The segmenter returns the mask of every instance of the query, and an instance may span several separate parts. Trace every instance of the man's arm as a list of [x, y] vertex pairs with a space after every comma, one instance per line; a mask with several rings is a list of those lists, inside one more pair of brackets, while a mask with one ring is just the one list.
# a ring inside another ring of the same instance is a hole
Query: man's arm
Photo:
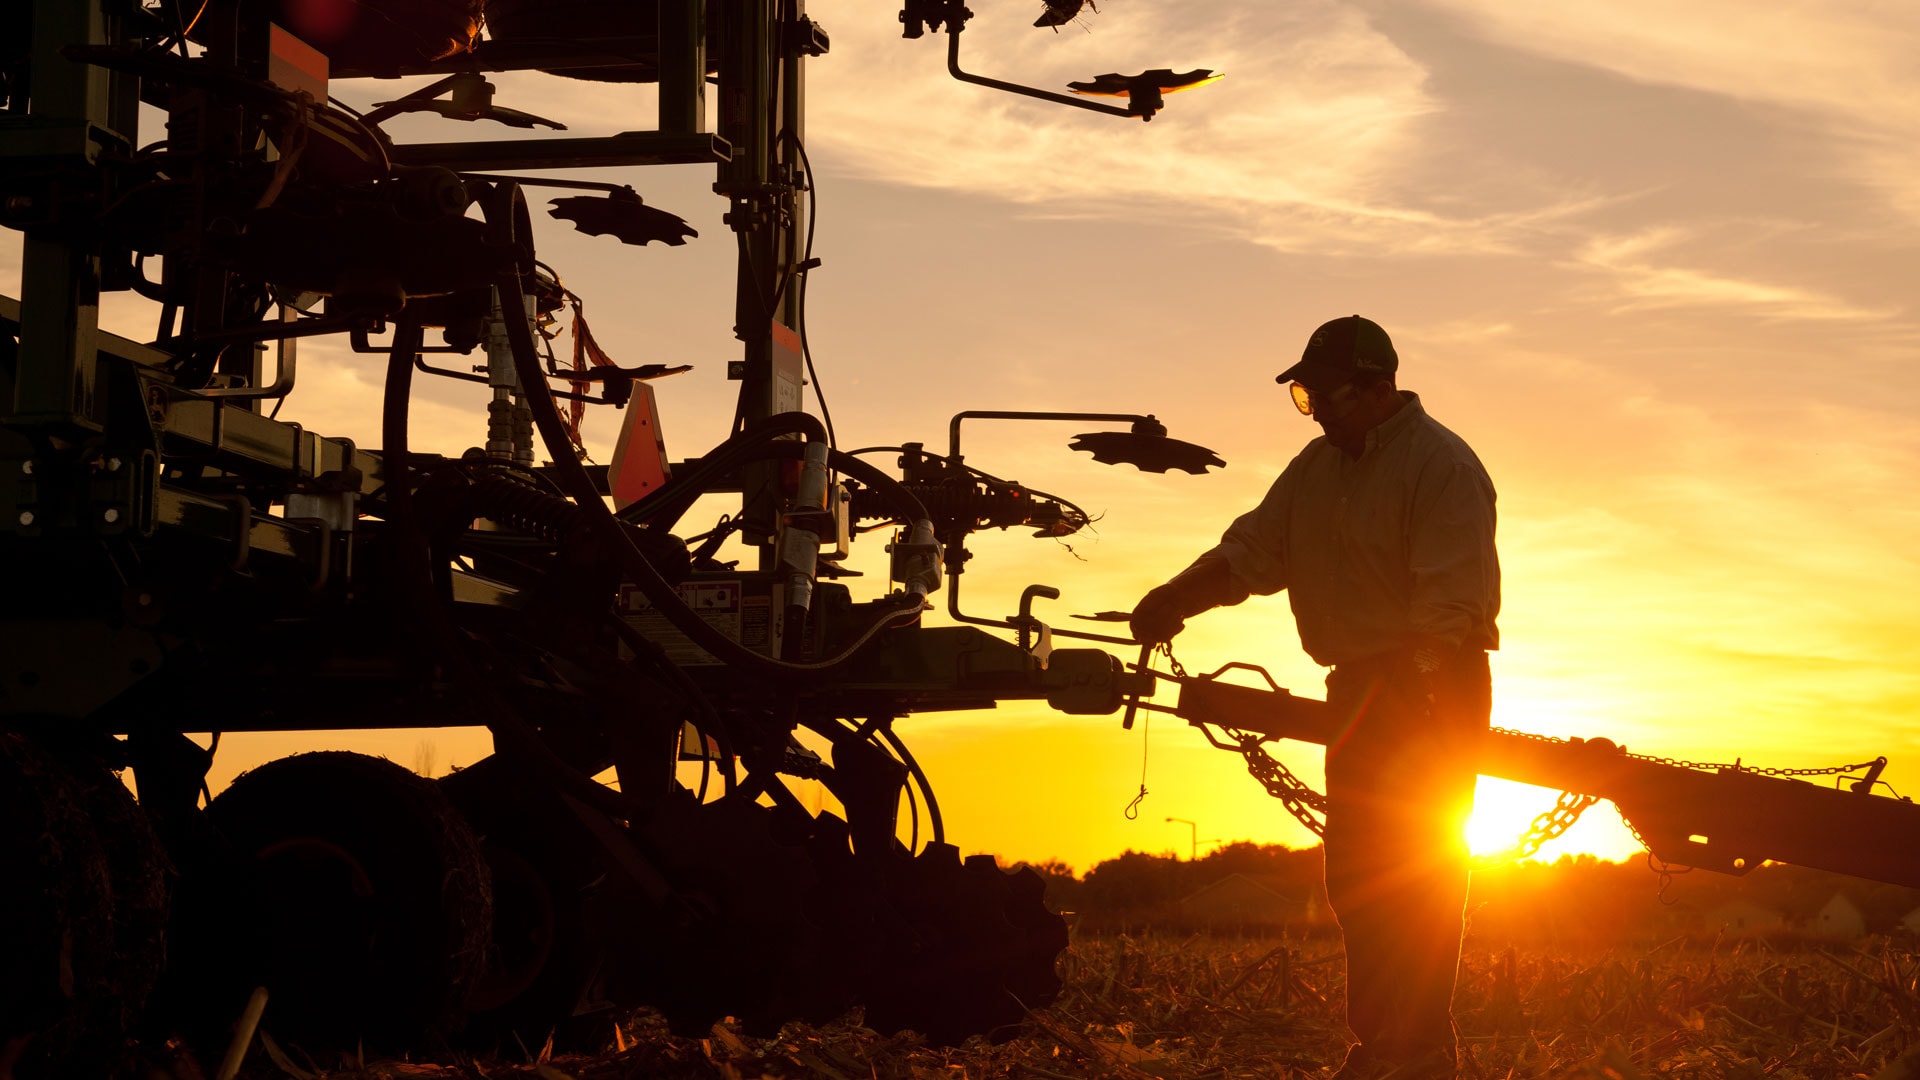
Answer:
[[1286, 586], [1285, 522], [1293, 469], [1291, 465], [1275, 482], [1260, 504], [1231, 523], [1217, 546], [1205, 553], [1177, 577], [1148, 593], [1135, 608], [1130, 626], [1137, 641], [1156, 643], [1168, 641], [1183, 629], [1186, 619], [1216, 607], [1238, 604], [1253, 592], [1269, 594]]
[[1232, 522], [1223, 534], [1220, 543], [1203, 557], [1216, 557], [1225, 561], [1244, 589], [1241, 599], [1248, 593], [1268, 595], [1286, 588], [1289, 582], [1288, 549], [1289, 518], [1300, 466], [1297, 456], [1273, 483], [1259, 504]]
[[1250, 594], [1234, 577], [1230, 565], [1224, 557], [1210, 550], [1175, 578], [1149, 592], [1134, 608], [1129, 624], [1135, 639], [1146, 644], [1169, 641], [1183, 629], [1186, 619], [1217, 607], [1240, 603]]
[[1500, 601], [1500, 575], [1495, 542], [1495, 492], [1483, 468], [1469, 456], [1465, 460], [1439, 461], [1425, 471], [1416, 490], [1410, 524], [1411, 626], [1410, 652], [1430, 650], [1447, 657], [1461, 648], [1487, 649], [1497, 645], [1495, 623]]

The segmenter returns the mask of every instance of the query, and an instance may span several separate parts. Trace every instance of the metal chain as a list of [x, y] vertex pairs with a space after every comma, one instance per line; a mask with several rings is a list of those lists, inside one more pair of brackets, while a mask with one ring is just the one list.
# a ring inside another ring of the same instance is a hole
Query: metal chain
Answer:
[[[1746, 767], [1740, 759], [1727, 763], [1703, 762], [1686, 759], [1626, 752], [1622, 754], [1629, 759], [1702, 771], [1732, 770], [1761, 775], [1785, 777], [1839, 775], [1860, 771], [1879, 763], [1879, 759], [1860, 763], [1822, 767], [1791, 768], [1785, 767]], [[1493, 728], [1494, 733], [1536, 741], [1558, 744], [1568, 741], [1560, 738], [1501, 728]]]
[[[1327, 797], [1303, 782], [1265, 749], [1259, 735], [1233, 732], [1251, 775], [1305, 827], [1324, 839]], [[1583, 793], [1563, 790], [1552, 808], [1536, 816], [1514, 846], [1514, 859], [1525, 859], [1537, 853], [1545, 844], [1563, 835], [1599, 798]], [[1705, 763], [1659, 756], [1625, 753], [1628, 758], [1698, 770], [1732, 769], [1773, 776], [1807, 776], [1848, 774], [1873, 766], [1874, 762], [1815, 768], [1748, 768], [1737, 760], [1730, 764]], [[1565, 739], [1494, 727], [1496, 733], [1540, 742], [1563, 744]], [[1156, 647], [1177, 678], [1187, 674], [1166, 642]], [[1648, 847], [1631, 821], [1626, 824], [1643, 847]]]
[[1187, 673], [1183, 666], [1174, 655], [1169, 642], [1162, 642], [1155, 646], [1154, 650], [1164, 657], [1168, 664], [1170, 672], [1177, 678], [1187, 678]]
[[[1229, 731], [1230, 735], [1236, 740], [1251, 775], [1305, 827], [1317, 836], [1324, 838], [1327, 797], [1300, 779], [1264, 749], [1260, 735]], [[1188, 675], [1173, 653], [1170, 644], [1162, 642], [1154, 650], [1164, 657], [1172, 674], [1181, 679]]]
[[1730, 763], [1714, 763], [1631, 753], [1625, 753], [1626, 758], [1704, 771], [1717, 771], [1730, 770], [1768, 776], [1791, 777], [1841, 775], [1869, 768], [1874, 765], [1873, 761], [1851, 764], [1822, 767], [1791, 768], [1787, 767], [1746, 767], [1739, 758]]
[[1512, 857], [1517, 860], [1532, 857], [1545, 844], [1559, 837], [1578, 820], [1584, 811], [1599, 801], [1597, 797], [1572, 791], [1562, 791], [1553, 807], [1535, 817], [1514, 847]]
[[[1787, 768], [1774, 767], [1756, 768], [1744, 766], [1739, 758], [1731, 763], [1715, 763], [1623, 752], [1629, 759], [1702, 771], [1731, 770], [1769, 776], [1788, 777], [1843, 775], [1871, 768], [1884, 762], [1884, 758], [1860, 763], [1825, 767]], [[1536, 817], [1519, 844], [1520, 858], [1530, 856], [1543, 844], [1563, 833], [1596, 798], [1564, 791], [1552, 809]], [[1645, 851], [1649, 866], [1660, 876], [1660, 902], [1670, 905], [1675, 902], [1666, 896], [1666, 890], [1676, 873], [1685, 873], [1658, 858], [1636, 824], [1622, 813], [1621, 820], [1636, 841]], [[1558, 744], [1567, 742], [1560, 738], [1494, 727], [1495, 733], [1536, 741]]]
[[1327, 797], [1299, 779], [1264, 749], [1258, 735], [1237, 734], [1238, 740], [1250, 774], [1305, 827], [1317, 836], [1324, 838]]

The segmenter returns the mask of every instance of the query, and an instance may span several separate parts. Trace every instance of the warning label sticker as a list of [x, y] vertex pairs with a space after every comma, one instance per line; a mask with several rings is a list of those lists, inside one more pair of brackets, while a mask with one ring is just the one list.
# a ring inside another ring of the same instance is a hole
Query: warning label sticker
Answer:
[[[766, 646], [766, 621], [764, 601], [749, 613], [748, 605], [743, 604], [742, 585], [739, 581], [689, 581], [678, 585], [677, 591], [682, 601], [708, 625], [733, 641], [763, 651]], [[622, 587], [619, 603], [622, 618], [643, 636], [661, 646], [671, 661], [682, 666], [710, 666], [722, 663], [690, 639], [669, 621], [636, 586]]]

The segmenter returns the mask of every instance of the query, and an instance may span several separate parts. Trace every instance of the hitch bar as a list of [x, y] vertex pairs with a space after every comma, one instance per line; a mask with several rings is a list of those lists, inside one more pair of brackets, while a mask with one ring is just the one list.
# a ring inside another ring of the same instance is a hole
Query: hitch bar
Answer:
[[[1837, 777], [1845, 790], [1735, 765], [1706, 769], [1630, 753], [1607, 738], [1559, 739], [1493, 728], [1479, 742], [1478, 772], [1483, 775], [1611, 800], [1655, 858], [1667, 863], [1739, 875], [1767, 861], [1790, 863], [1910, 887], [1920, 887], [1920, 808], [1907, 798], [1874, 793], [1885, 758], [1869, 763], [1865, 776]], [[1296, 696], [1277, 686], [1263, 668], [1236, 662], [1204, 676], [1151, 674], [1179, 685], [1177, 704], [1172, 708], [1130, 699], [1129, 719], [1136, 708], [1178, 715], [1222, 748], [1239, 749], [1215, 737], [1211, 728], [1264, 741], [1291, 740], [1328, 746], [1346, 723], [1324, 701]], [[1254, 672], [1268, 683], [1263, 688], [1226, 682], [1220, 677], [1233, 669]]]

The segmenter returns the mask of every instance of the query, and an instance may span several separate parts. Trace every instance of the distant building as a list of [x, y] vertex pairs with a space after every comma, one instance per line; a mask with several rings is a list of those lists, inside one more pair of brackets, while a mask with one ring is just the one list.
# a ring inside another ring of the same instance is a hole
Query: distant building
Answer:
[[1248, 875], [1235, 873], [1217, 881], [1178, 901], [1178, 911], [1182, 918], [1192, 923], [1217, 927], [1276, 927], [1303, 920], [1310, 914], [1306, 906], [1273, 886]]
[[1766, 935], [1784, 930], [1786, 921], [1783, 913], [1741, 897], [1707, 911], [1703, 916], [1703, 928], [1710, 933], [1723, 933], [1729, 937], [1744, 937]]
[[1808, 922], [1807, 929], [1809, 933], [1823, 937], [1848, 940], [1864, 936], [1866, 932], [1865, 920], [1861, 909], [1843, 893], [1835, 893], [1827, 902]]

